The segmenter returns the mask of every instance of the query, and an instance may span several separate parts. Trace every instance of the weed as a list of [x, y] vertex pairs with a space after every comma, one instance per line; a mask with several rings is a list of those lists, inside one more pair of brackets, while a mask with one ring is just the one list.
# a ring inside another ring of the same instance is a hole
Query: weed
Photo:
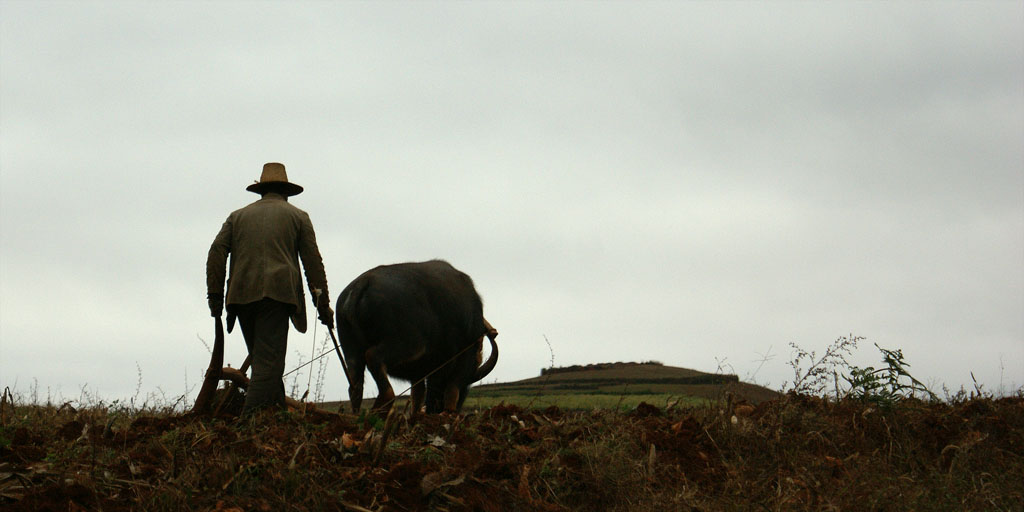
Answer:
[[902, 349], [892, 350], [883, 348], [875, 344], [876, 348], [882, 353], [884, 366], [877, 369], [873, 367], [860, 368], [855, 366], [849, 368], [851, 374], [843, 376], [851, 388], [847, 392], [848, 396], [855, 399], [876, 404], [881, 407], [890, 409], [901, 399], [913, 397], [918, 393], [922, 393], [932, 400], [939, 398], [923, 384], [909, 373], [907, 369], [910, 365], [904, 359]]
[[359, 413], [357, 423], [361, 424], [373, 430], [382, 430], [385, 425], [385, 419], [381, 417], [371, 410], [363, 409]]
[[827, 347], [825, 353], [819, 358], [814, 351], [808, 352], [791, 342], [790, 346], [794, 349], [793, 359], [789, 363], [794, 370], [794, 378], [791, 383], [783, 382], [782, 391], [815, 396], [823, 395], [830, 379], [837, 371], [849, 367], [845, 357], [850, 355], [857, 345], [864, 337], [851, 335], [838, 337], [832, 344]]
[[539, 398], [551, 376], [551, 372], [554, 368], [555, 358], [553, 348], [546, 335], [543, 338], [548, 347], [550, 356], [550, 360], [548, 372], [542, 369], [542, 375], [547, 375], [543, 384], [538, 388], [536, 393], [527, 405], [527, 408], [531, 407], [535, 401]]
[[431, 446], [428, 446], [416, 452], [416, 460], [420, 463], [428, 466], [443, 463], [444, 457], [437, 449]]
[[759, 372], [764, 366], [764, 365], [773, 360], [776, 356], [772, 352], [772, 347], [769, 345], [768, 349], [762, 354], [758, 353], [759, 359], [752, 361], [759, 364], [753, 371], [747, 373], [742, 381], [757, 384], [764, 386], [768, 386], [768, 383], [761, 383], [757, 382], [756, 377]]

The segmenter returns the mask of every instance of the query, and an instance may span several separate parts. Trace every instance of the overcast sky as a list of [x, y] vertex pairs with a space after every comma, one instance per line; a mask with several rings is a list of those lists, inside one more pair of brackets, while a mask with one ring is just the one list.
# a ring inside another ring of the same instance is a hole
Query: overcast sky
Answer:
[[[973, 388], [971, 373], [990, 391], [1024, 386], [1024, 5], [1020, 2], [923, 3], [455, 2], [36, 2], [1, 0], [0, 10], [0, 385], [40, 396], [117, 398], [194, 395], [207, 365], [214, 330], [205, 299], [205, 256], [228, 213], [259, 198], [246, 190], [268, 161], [280, 161], [305, 192], [291, 200], [313, 218], [333, 299], [357, 275], [375, 265], [442, 257], [473, 277], [484, 300], [486, 317], [499, 329], [500, 361], [487, 382], [530, 378], [549, 365], [650, 360], [711, 372], [720, 369], [775, 388], [792, 378], [790, 342], [819, 353], [840, 335], [865, 336], [851, 363], [878, 366], [881, 357], [872, 344], [902, 349], [913, 375], [934, 387]], [[309, 358], [327, 335], [312, 325], [308, 334], [290, 333], [288, 369]], [[325, 382], [326, 399], [347, 398], [340, 366], [332, 354]], [[246, 352], [238, 331], [227, 337], [227, 360], [237, 367]]]

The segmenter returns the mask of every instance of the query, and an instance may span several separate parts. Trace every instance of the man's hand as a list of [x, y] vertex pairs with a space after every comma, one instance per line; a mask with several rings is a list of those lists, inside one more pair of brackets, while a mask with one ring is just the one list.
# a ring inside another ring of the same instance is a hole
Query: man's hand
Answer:
[[329, 328], [334, 328], [334, 313], [329, 305], [324, 304], [318, 308], [318, 316], [320, 320], [323, 324]]
[[208, 294], [208, 303], [211, 313], [211, 317], [221, 317], [223, 309], [223, 304], [224, 300], [222, 296], [218, 294]]
[[334, 328], [334, 314], [329, 305], [329, 299], [320, 288], [315, 288], [310, 290], [313, 295], [314, 304], [318, 311], [318, 317], [322, 324], [323, 324], [329, 328]]

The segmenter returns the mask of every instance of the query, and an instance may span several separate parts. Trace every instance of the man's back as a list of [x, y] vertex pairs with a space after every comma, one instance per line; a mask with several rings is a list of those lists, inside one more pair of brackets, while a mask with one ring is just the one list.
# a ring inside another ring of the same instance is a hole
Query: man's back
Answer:
[[292, 321], [301, 333], [306, 329], [303, 285], [298, 262], [301, 257], [310, 288], [326, 290], [326, 280], [311, 221], [305, 212], [287, 202], [279, 194], [267, 194], [262, 199], [231, 213], [211, 247], [208, 262], [208, 285], [212, 291], [224, 282], [223, 269], [228, 253], [232, 254], [226, 300], [227, 306], [250, 303], [266, 298], [297, 306]]

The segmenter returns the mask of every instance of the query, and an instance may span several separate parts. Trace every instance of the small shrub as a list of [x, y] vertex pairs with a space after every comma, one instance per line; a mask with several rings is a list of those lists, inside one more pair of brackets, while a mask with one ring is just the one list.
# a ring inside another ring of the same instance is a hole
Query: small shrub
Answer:
[[899, 400], [915, 396], [919, 392], [926, 395], [933, 400], [938, 400], [937, 396], [918, 380], [911, 375], [907, 370], [910, 365], [904, 359], [901, 349], [892, 350], [883, 348], [876, 344], [876, 348], [882, 353], [885, 366], [880, 368], [868, 367], [862, 368], [851, 366], [849, 375], [843, 375], [850, 387], [847, 396], [859, 400], [873, 403], [881, 407], [890, 408]]
[[789, 344], [794, 350], [794, 355], [789, 364], [794, 370], [794, 378], [792, 383], [783, 382], [782, 391], [815, 396], [823, 396], [830, 380], [839, 370], [849, 367], [846, 356], [850, 355], [857, 345], [864, 337], [851, 335], [840, 337], [828, 347], [823, 355], [819, 359], [814, 351], [808, 352], [793, 343]]

